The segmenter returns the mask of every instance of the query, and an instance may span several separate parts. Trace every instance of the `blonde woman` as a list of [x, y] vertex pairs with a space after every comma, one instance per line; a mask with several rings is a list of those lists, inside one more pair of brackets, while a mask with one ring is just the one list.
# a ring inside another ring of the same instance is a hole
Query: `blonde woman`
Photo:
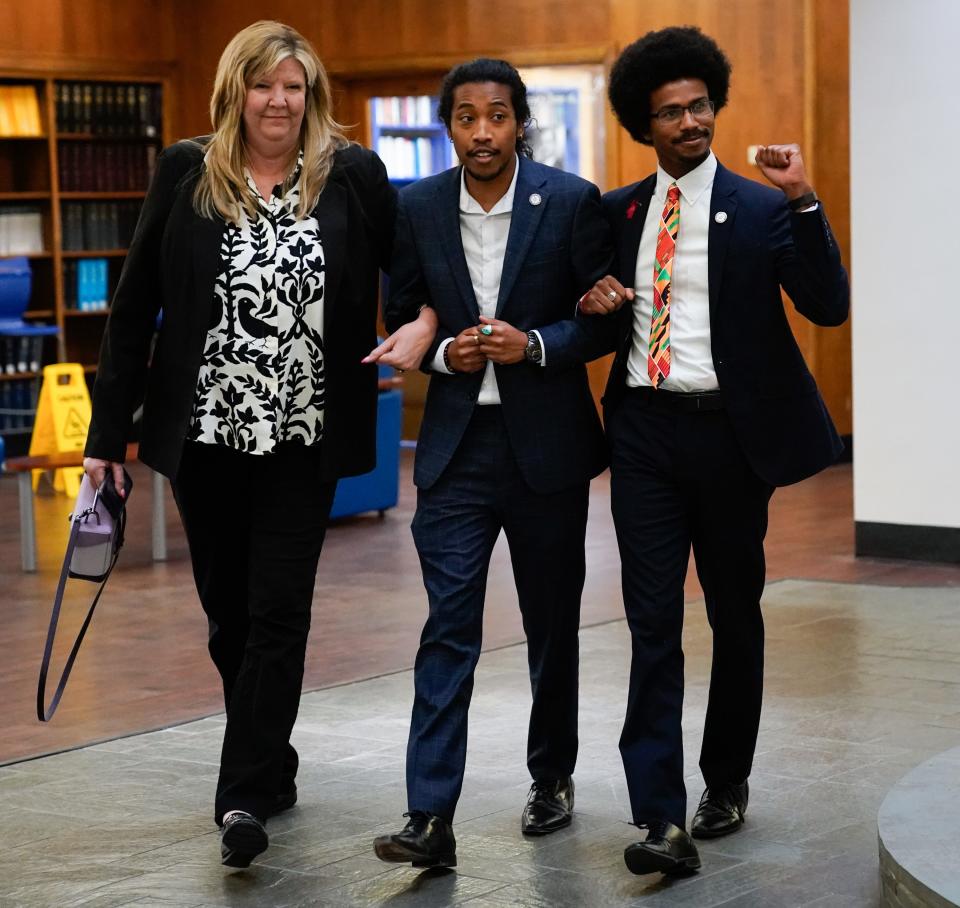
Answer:
[[[209, 650], [223, 681], [227, 718], [215, 807], [224, 865], [244, 868], [267, 847], [266, 819], [296, 803], [297, 755], [289, 740], [298, 709], [317, 563], [337, 478], [369, 471], [375, 462], [376, 366], [360, 362], [374, 344], [379, 269], [389, 262], [396, 202], [382, 163], [374, 153], [345, 140], [331, 113], [331, 92], [324, 68], [310, 44], [292, 28], [265, 20], [245, 28], [230, 41], [219, 62], [210, 106], [213, 135], [179, 142], [162, 152], [112, 304], [97, 374], [84, 469], [99, 484], [108, 468], [119, 473], [134, 409], [144, 400], [140, 459], [171, 479], [188, 541], [199, 598], [209, 621]], [[437, 327], [432, 311], [427, 309], [393, 341], [393, 364], [414, 369]], [[148, 367], [148, 350], [162, 309], [158, 340]]]

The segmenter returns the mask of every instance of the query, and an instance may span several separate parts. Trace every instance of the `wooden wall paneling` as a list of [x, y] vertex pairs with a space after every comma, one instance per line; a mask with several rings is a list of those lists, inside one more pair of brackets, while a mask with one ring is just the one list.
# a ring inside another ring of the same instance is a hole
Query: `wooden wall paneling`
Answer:
[[[451, 64], [482, 54], [502, 56], [520, 65], [602, 60], [609, 41], [609, 20], [607, 3], [584, 4], [576, 0], [467, 0], [459, 3], [438, 3], [433, 0], [354, 0], [350, 3], [324, 0], [309, 4], [287, 0], [274, 0], [268, 16], [289, 23], [313, 42], [331, 75], [383, 75], [430, 71], [443, 73]], [[226, 43], [238, 30], [266, 15], [261, 5], [245, 0], [205, 0], [201, 16], [192, 0], [167, 0], [173, 4], [177, 21], [183, 25], [178, 31], [178, 54], [183, 71], [183, 85], [193, 89], [182, 93], [181, 129], [192, 134], [208, 129], [206, 106], [217, 61]]]
[[6, 0], [0, 6], [0, 68], [22, 67], [31, 69], [62, 70], [79, 75], [86, 69], [102, 72], [129, 70], [131, 63], [173, 63], [177, 56], [176, 29], [184, 24], [175, 21], [175, 0], [142, 0], [136, 3], [121, 3], [114, 0]]
[[512, 60], [516, 52], [537, 48], [554, 48], [607, 43], [609, 33], [608, 6], [603, 2], [587, 4], [574, 0], [464, 0], [458, 3], [440, 3], [430, 0], [359, 0], [349, 4], [323, 0], [316, 6], [323, 11], [320, 34], [311, 36], [323, 56], [332, 60], [367, 59], [385, 60], [445, 55], [463, 59], [482, 54], [496, 54]]
[[[849, 73], [849, 4], [828, 2], [824, 0], [806, 0], [811, 64], [807, 70], [813, 83], [809, 116], [811, 127], [810, 157], [813, 169], [813, 183], [824, 204], [848, 271], [851, 267], [850, 238]], [[816, 359], [812, 366], [828, 408], [842, 434], [852, 434], [851, 326], [849, 321], [839, 328], [814, 328]]]

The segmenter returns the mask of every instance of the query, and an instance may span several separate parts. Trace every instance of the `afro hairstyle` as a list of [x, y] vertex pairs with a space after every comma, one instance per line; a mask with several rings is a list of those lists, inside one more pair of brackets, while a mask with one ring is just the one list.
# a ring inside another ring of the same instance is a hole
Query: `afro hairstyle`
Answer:
[[652, 145], [650, 134], [650, 96], [659, 86], [684, 78], [694, 78], [703, 80], [716, 112], [720, 111], [727, 103], [731, 69], [730, 62], [714, 40], [692, 25], [649, 32], [625, 48], [614, 64], [610, 76], [608, 94], [612, 108], [619, 121], [636, 142]]

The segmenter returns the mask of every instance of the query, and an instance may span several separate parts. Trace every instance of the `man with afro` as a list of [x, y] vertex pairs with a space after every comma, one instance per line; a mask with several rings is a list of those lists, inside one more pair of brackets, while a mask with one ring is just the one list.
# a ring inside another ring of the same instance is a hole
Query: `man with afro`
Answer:
[[839, 251], [796, 144], [759, 146], [755, 162], [774, 189], [730, 172], [710, 152], [718, 113], [727, 103], [731, 66], [716, 42], [691, 26], [652, 31], [625, 49], [612, 69], [608, 94], [615, 114], [634, 140], [654, 147], [659, 168], [646, 179], [607, 194], [603, 203], [619, 249], [616, 272], [600, 280], [580, 301], [581, 312], [616, 324], [616, 354], [604, 396], [605, 424], [611, 451], [611, 500], [622, 564], [623, 597], [632, 639], [632, 661], [627, 712], [620, 742], [634, 823], [647, 830], [646, 838], [626, 848], [625, 861], [631, 872], [678, 875], [698, 870], [701, 860], [686, 827], [686, 797], [681, 734], [684, 584], [691, 546], [713, 636], [713, 661], [700, 761], [706, 788], [690, 828], [694, 838], [713, 838], [735, 832], [743, 823], [761, 710], [764, 633], [760, 602], [765, 580], [764, 542], [769, 500], [776, 487], [800, 481], [834, 462], [843, 447], [791, 331], [780, 291], [785, 290], [798, 312], [819, 326], [841, 325], [848, 316], [849, 290]]

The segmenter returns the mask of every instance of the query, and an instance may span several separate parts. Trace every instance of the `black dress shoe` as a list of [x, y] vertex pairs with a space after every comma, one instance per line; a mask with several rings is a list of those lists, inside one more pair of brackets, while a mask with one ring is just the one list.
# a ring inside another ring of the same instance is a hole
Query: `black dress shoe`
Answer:
[[535, 836], [545, 835], [570, 825], [574, 803], [574, 783], [570, 776], [563, 779], [545, 782], [534, 782], [530, 790], [527, 802], [522, 814], [521, 827], [523, 835]]
[[649, 831], [646, 839], [625, 848], [624, 859], [627, 867], [632, 873], [640, 875], [659, 872], [669, 876], [681, 876], [691, 874], [700, 868], [701, 862], [695, 845], [686, 831], [667, 821], [655, 821], [637, 824], [639, 828], [645, 828]]
[[268, 839], [265, 827], [255, 816], [242, 811], [233, 811], [224, 820], [221, 832], [221, 857], [223, 866], [242, 868], [248, 867], [254, 858], [268, 848]]
[[409, 819], [403, 830], [396, 834], [377, 837], [374, 842], [374, 850], [378, 858], [386, 862], [408, 863], [417, 868], [440, 868], [457, 866], [456, 843], [451, 824], [442, 818], [418, 810], [405, 814]]
[[750, 790], [746, 781], [741, 784], [728, 784], [720, 786], [710, 786], [705, 790], [691, 825], [691, 831], [694, 838], [707, 839], [720, 837], [736, 831], [743, 825]]
[[276, 796], [275, 804], [269, 813], [268, 818], [274, 816], [292, 808], [297, 802], [298, 795], [297, 788], [295, 783], [291, 783], [289, 787], [284, 790]]

